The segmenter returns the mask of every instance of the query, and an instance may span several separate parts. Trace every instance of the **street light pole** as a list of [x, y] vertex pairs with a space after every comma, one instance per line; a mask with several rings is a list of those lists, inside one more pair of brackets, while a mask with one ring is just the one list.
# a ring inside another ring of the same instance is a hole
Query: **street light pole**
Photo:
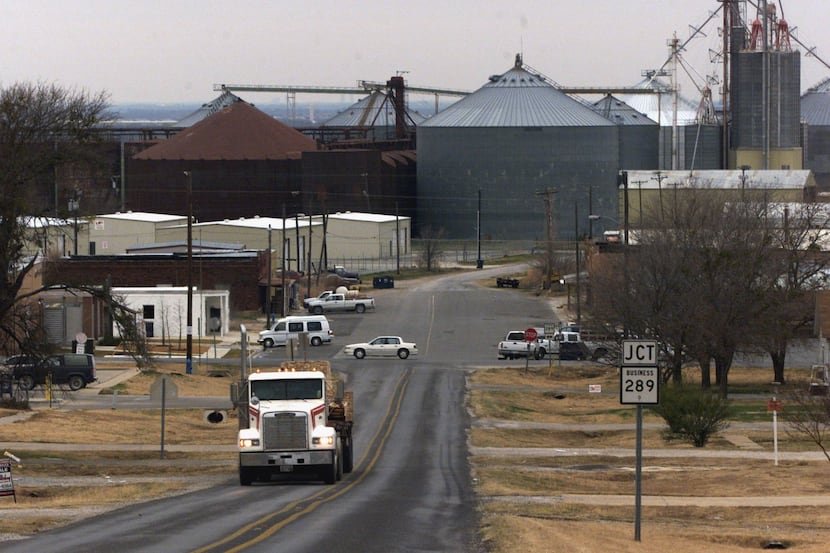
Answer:
[[267, 314], [268, 316], [266, 326], [270, 328], [272, 317], [272, 239], [272, 229], [270, 223], [268, 226], [268, 249], [267, 272], [268, 270], [266, 299], [267, 305]]
[[193, 319], [192, 300], [193, 302], [192, 279], [192, 175], [190, 171], [183, 172], [187, 178], [187, 192], [186, 197], [188, 213], [187, 226], [187, 300], [186, 343], [186, 374], [192, 374], [193, 336], [192, 323]]
[[581, 323], [580, 277], [580, 253], [579, 244], [578, 221], [578, 204], [574, 203], [575, 236], [574, 239], [575, 243], [576, 265], [576, 296], [577, 324]]

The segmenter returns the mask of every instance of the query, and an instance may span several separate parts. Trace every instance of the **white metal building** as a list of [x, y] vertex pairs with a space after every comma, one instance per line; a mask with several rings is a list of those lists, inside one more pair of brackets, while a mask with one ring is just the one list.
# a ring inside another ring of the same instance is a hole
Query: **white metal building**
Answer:
[[82, 248], [84, 244], [79, 235], [79, 255], [113, 255], [124, 254], [130, 246], [158, 242], [157, 234], [159, 230], [172, 225], [184, 224], [186, 228], [187, 217], [178, 215], [128, 211], [95, 216], [87, 225], [88, 229], [88, 247]]
[[[187, 322], [187, 287], [160, 287], [117, 287], [112, 289], [112, 295], [123, 298], [125, 305], [136, 312], [148, 338], [161, 338], [176, 339], [180, 337], [186, 338]], [[192, 321], [194, 338], [213, 335], [224, 336], [229, 331], [229, 290], [199, 290], [195, 288], [192, 295]], [[113, 328], [114, 335], [118, 335], [118, 328]]]

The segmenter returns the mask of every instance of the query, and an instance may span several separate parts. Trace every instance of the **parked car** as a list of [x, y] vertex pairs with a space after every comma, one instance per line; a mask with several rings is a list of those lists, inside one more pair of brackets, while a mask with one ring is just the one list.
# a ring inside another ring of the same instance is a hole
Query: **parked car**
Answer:
[[76, 354], [72, 353], [51, 355], [41, 359], [23, 355], [11, 357], [5, 363], [20, 387], [27, 390], [46, 383], [46, 377], [50, 375], [52, 384], [63, 385], [68, 385], [70, 390], [76, 391], [96, 381], [96, 365], [94, 356], [90, 354]]
[[368, 342], [352, 344], [347, 345], [344, 349], [344, 353], [348, 355], [354, 355], [356, 358], [361, 359], [367, 356], [393, 356], [397, 355], [400, 359], [405, 359], [412, 355], [417, 355], [418, 351], [416, 343], [410, 342], [405, 342], [400, 336], [379, 336]]
[[361, 283], [360, 275], [356, 272], [350, 271], [343, 266], [337, 265], [333, 267], [328, 269], [328, 272], [336, 275], [350, 283]]
[[331, 342], [333, 334], [330, 326], [330, 322], [324, 315], [312, 315], [310, 316], [291, 316], [279, 319], [268, 329], [260, 332], [257, 342], [263, 345], [265, 349], [277, 346], [285, 346], [290, 339], [298, 339], [303, 333], [307, 333], [309, 345], [318, 346], [325, 342]]
[[373, 278], [373, 288], [380, 289], [385, 289], [394, 288], [394, 277], [386, 275], [384, 276], [377, 276]]

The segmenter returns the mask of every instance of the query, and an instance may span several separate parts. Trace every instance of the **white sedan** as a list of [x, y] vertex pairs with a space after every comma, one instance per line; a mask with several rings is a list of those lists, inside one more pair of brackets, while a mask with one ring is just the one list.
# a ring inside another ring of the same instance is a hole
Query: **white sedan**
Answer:
[[397, 356], [402, 359], [406, 359], [411, 355], [417, 355], [418, 351], [415, 343], [403, 341], [402, 337], [394, 336], [379, 336], [368, 342], [362, 343], [348, 344], [343, 350], [345, 354], [361, 359], [367, 356]]

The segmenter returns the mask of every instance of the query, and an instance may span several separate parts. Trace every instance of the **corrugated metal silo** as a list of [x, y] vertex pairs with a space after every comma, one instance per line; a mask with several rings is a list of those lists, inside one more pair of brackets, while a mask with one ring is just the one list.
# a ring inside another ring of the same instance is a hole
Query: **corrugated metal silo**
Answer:
[[595, 110], [601, 115], [619, 126], [619, 161], [621, 169], [632, 170], [652, 170], [658, 168], [657, 146], [660, 127], [656, 122], [626, 103], [609, 94], [593, 104]]
[[808, 90], [801, 98], [801, 110], [802, 118], [806, 124], [806, 142], [804, 146], [804, 152], [805, 168], [813, 171], [818, 189], [822, 191], [830, 191], [830, 77]]
[[[800, 148], [800, 53], [791, 51], [769, 51], [765, 53], [769, 58], [769, 148]], [[763, 149], [764, 126], [763, 109], [763, 66], [764, 52], [748, 50], [736, 53], [736, 62], [733, 66], [735, 78], [732, 84], [732, 127], [731, 140], [733, 149]]]
[[[525, 70], [518, 55], [516, 63], [507, 73], [494, 76], [481, 88], [421, 124], [418, 129], [418, 228], [443, 229], [448, 238], [469, 239], [477, 236], [478, 195], [481, 190], [481, 237], [486, 240], [543, 240], [546, 236], [546, 197], [552, 198], [555, 238], [567, 239], [587, 233], [589, 212], [617, 217], [617, 174], [619, 158], [618, 127], [589, 108], [574, 100], [550, 84], [542, 77]], [[574, 219], [575, 206], [579, 213], [579, 220]]]

